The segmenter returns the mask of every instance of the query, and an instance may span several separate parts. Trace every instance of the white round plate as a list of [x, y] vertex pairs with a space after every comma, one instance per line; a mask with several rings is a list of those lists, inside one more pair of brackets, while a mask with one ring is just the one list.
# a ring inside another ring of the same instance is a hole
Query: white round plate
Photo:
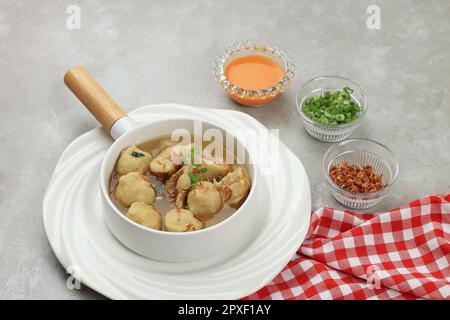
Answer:
[[[43, 216], [45, 229], [52, 248], [61, 264], [86, 285], [109, 298], [116, 299], [238, 299], [255, 292], [276, 276], [289, 261], [305, 238], [309, 225], [311, 204], [309, 182], [304, 168], [298, 158], [280, 141], [280, 168], [275, 175], [265, 175], [261, 181], [260, 198], [264, 202], [265, 212], [260, 212], [259, 232], [253, 241], [240, 253], [231, 257], [215, 256], [204, 260], [187, 263], [167, 263], [148, 259], [133, 252], [117, 241], [107, 228], [103, 219], [103, 212], [110, 209], [102, 199], [99, 180], [100, 166], [104, 155], [113, 141], [100, 127], [85, 133], [70, 144], [60, 158], [48, 186], [43, 204]], [[137, 122], [183, 116], [193, 117], [218, 122], [228, 128], [254, 128], [260, 130], [267, 130], [263, 125], [253, 118], [241, 112], [209, 109], [172, 104], [145, 106], [128, 114]]]

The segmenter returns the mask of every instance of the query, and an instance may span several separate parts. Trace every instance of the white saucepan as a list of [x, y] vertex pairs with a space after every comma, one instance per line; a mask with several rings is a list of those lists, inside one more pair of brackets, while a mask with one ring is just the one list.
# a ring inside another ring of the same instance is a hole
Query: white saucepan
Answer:
[[[250, 161], [247, 166], [251, 181], [251, 189], [247, 198], [240, 208], [228, 218], [217, 224], [207, 228], [193, 232], [178, 233], [154, 230], [142, 226], [129, 219], [115, 206], [110, 197], [109, 190], [110, 178], [117, 160], [122, 150], [132, 145], [138, 144], [164, 135], [171, 134], [174, 130], [183, 128], [193, 132], [194, 128], [194, 122], [202, 119], [180, 117], [169, 120], [157, 121], [136, 125], [119, 106], [101, 87], [85, 69], [79, 66], [69, 70], [64, 77], [64, 82], [101, 124], [106, 131], [115, 139], [106, 154], [101, 165], [100, 184], [104, 200], [112, 210], [106, 210], [105, 219], [110, 230], [121, 243], [132, 250], [144, 256], [152, 259], [170, 262], [182, 262], [193, 261], [209, 257], [220, 253], [227, 252], [231, 255], [236, 253], [247, 245], [255, 236], [255, 220], [261, 204], [255, 197], [258, 181], [258, 170], [250, 152], [246, 149], [246, 158]], [[202, 130], [214, 128], [229, 134], [225, 128], [213, 123], [202, 121]], [[234, 137], [237, 147], [245, 147], [238, 139]]]

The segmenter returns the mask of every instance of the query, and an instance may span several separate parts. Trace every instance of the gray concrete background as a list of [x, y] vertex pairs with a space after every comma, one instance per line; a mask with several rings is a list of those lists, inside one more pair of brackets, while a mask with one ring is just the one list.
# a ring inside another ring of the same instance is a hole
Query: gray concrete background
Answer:
[[[312, 185], [313, 207], [328, 206], [340, 207], [329, 194], [322, 176], [321, 163], [323, 154], [330, 145], [312, 140], [303, 129], [295, 111], [295, 93], [300, 84], [317, 75], [337, 74], [349, 77], [366, 88], [370, 105], [366, 121], [352, 137], [369, 137], [384, 143], [393, 149], [399, 159], [401, 172], [393, 191], [375, 210], [386, 210], [429, 193], [450, 193], [450, 105], [449, 101], [450, 73], [450, 0], [421, 1], [377, 1], [373, 0], [309, 1], [205, 1], [33, 1], [1, 0], [0, 8], [0, 298], [75, 299], [94, 299], [102, 297], [87, 288], [71, 291], [66, 288], [66, 274], [53, 255], [43, 229], [41, 205], [45, 188], [59, 156], [70, 141], [98, 124], [63, 85], [62, 76], [67, 69], [78, 64], [84, 64], [126, 110], [153, 103], [173, 102], [216, 108], [240, 110], [251, 115], [270, 128], [280, 128], [281, 139], [296, 153], [307, 169]], [[272, 43], [286, 50], [294, 59], [297, 69], [297, 77], [292, 87], [272, 105], [256, 109], [242, 108], [231, 102], [215, 83], [212, 76], [212, 63], [218, 51], [237, 40], [258, 39]], [[372, 3], [381, 7], [382, 30], [368, 30], [366, 26], [366, 9]], [[81, 9], [81, 30], [66, 29], [66, 7], [77, 3]]]

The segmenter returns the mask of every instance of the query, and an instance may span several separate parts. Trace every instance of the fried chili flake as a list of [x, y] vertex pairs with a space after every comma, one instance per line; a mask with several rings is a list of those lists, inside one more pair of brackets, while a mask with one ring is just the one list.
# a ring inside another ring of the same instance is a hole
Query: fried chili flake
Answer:
[[382, 183], [382, 175], [376, 173], [370, 165], [365, 166], [361, 169], [359, 166], [350, 164], [346, 161], [336, 166], [334, 165], [330, 167], [329, 171], [329, 175], [333, 182], [340, 186], [342, 188], [352, 192], [366, 193], [379, 191], [386, 186]]

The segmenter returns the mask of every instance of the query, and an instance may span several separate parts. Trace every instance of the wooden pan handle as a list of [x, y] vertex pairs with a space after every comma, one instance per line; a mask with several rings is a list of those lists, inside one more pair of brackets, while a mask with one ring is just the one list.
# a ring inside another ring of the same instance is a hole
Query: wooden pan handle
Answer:
[[77, 66], [67, 71], [64, 77], [64, 81], [66, 85], [101, 124], [105, 130], [109, 133], [112, 126], [119, 118], [126, 116], [126, 114], [120, 107], [106, 92], [88, 72], [83, 66]]

